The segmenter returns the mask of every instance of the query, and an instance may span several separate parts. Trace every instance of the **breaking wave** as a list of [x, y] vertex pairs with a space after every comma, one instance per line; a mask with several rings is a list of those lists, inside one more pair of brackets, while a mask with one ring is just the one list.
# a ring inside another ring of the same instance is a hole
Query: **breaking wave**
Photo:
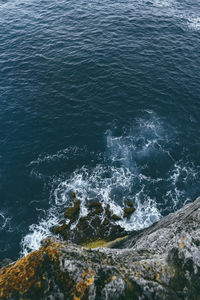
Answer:
[[160, 16], [160, 15], [168, 17], [172, 17], [176, 19], [181, 27], [187, 27], [192, 30], [196, 31], [200, 30], [200, 18], [199, 9], [196, 5], [196, 9], [195, 10], [195, 5], [194, 3], [190, 4], [187, 5], [185, 2], [173, 0], [145, 0], [141, 2], [146, 6], [146, 5], [150, 6], [153, 10], [154, 14]]
[[[149, 112], [150, 118], [146, 119], [138, 119], [130, 127], [119, 134], [115, 133], [115, 130], [108, 130], [105, 135], [106, 145], [105, 153], [101, 155], [102, 161], [94, 166], [86, 165], [75, 169], [71, 174], [67, 174], [60, 176], [53, 176], [50, 180], [51, 187], [49, 201], [50, 207], [48, 211], [42, 213], [42, 220], [37, 224], [30, 225], [29, 232], [22, 240], [22, 254], [24, 255], [31, 251], [38, 249], [40, 245], [40, 241], [47, 236], [52, 234], [50, 230], [52, 226], [57, 224], [62, 220], [64, 211], [68, 206], [72, 205], [71, 193], [75, 192], [77, 196], [81, 201], [81, 209], [80, 216], [86, 215], [88, 204], [91, 200], [97, 200], [102, 202], [102, 206], [110, 205], [110, 208], [113, 213], [123, 217], [123, 208], [126, 200], [132, 200], [136, 210], [130, 219], [123, 219], [117, 223], [127, 230], [137, 230], [148, 226], [157, 221], [164, 215], [176, 210], [188, 201], [191, 201], [190, 192], [191, 186], [197, 184], [200, 172], [198, 166], [194, 166], [189, 160], [185, 162], [184, 157], [176, 161], [173, 157], [173, 153], [175, 137], [159, 119]], [[39, 168], [41, 164], [65, 158], [70, 160], [82, 153], [82, 149], [76, 148], [76, 151], [71, 147], [51, 156], [40, 157], [35, 161], [30, 163], [30, 167]], [[94, 153], [91, 151], [91, 157], [93, 158]]]

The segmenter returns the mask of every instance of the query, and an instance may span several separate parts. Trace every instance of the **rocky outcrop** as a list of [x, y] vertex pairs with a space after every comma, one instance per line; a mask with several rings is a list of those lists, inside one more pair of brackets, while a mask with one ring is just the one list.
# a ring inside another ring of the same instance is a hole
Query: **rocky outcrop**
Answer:
[[46, 239], [39, 250], [32, 253], [12, 264], [1, 269], [0, 274], [0, 299], [71, 299], [75, 300], [82, 299], [170, 299], [195, 299], [200, 299], [199, 293], [200, 279], [200, 197], [194, 202], [187, 205], [180, 210], [164, 218], [149, 228], [138, 232], [134, 232], [121, 240], [109, 244], [110, 248], [106, 247], [93, 249], [76, 245], [59, 239]]
[[[52, 228], [52, 232], [60, 237], [64, 240], [73, 242], [81, 245], [100, 240], [107, 242], [111, 241], [116, 238], [126, 236], [127, 232], [119, 225], [116, 222], [122, 219], [111, 212], [109, 204], [105, 207], [103, 207], [101, 202], [95, 201], [91, 201], [88, 206], [88, 215], [80, 217], [80, 200], [76, 199], [75, 193], [73, 193], [74, 202], [72, 207], [69, 207], [66, 211], [64, 215], [65, 219], [61, 221], [61, 225], [55, 226]], [[128, 218], [136, 209], [132, 207], [125, 208], [124, 213]]]

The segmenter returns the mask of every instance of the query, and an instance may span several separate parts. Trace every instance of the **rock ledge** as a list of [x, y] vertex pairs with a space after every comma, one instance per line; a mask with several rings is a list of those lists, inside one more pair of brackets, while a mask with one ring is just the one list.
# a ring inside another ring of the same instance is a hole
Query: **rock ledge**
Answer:
[[150, 227], [141, 231], [132, 233], [117, 243], [112, 243], [112, 248], [100, 248], [92, 249], [67, 242], [54, 238], [44, 240], [40, 249], [30, 254], [14, 263], [4, 267], [0, 271], [0, 299], [71, 299], [75, 300], [84, 299], [155, 299], [200, 299], [199, 293], [200, 271], [200, 197], [178, 211], [169, 215]]

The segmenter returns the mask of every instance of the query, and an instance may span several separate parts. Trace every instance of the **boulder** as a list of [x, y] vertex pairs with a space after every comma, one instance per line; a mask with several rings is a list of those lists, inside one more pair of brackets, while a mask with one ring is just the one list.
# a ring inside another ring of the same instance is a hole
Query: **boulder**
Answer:
[[80, 200], [76, 199], [74, 203], [74, 206], [67, 209], [65, 213], [65, 217], [69, 219], [70, 221], [70, 223], [72, 223], [76, 221], [79, 215], [80, 209]]
[[121, 217], [117, 216], [119, 215], [113, 214], [111, 217], [112, 220], [117, 221], [121, 220]]
[[126, 207], [124, 210], [124, 217], [130, 217], [130, 216], [135, 210], [135, 208], [133, 207]]

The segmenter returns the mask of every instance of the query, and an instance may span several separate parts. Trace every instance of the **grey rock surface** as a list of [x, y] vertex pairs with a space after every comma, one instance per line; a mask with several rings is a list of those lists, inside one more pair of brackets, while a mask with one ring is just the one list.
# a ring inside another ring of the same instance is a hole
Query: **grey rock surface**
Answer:
[[[193, 300], [200, 299], [200, 197], [193, 202], [187, 205], [178, 211], [169, 215], [150, 227], [141, 231], [132, 233], [125, 239], [119, 243], [112, 245], [116, 248], [101, 248], [91, 249], [58, 240], [44, 240], [42, 248], [37, 252], [45, 253], [45, 260], [49, 256], [56, 257], [56, 272], [61, 279], [57, 282], [55, 277], [53, 279], [56, 284], [56, 289], [50, 284], [54, 275], [53, 263], [51, 268], [46, 268], [45, 263], [42, 270], [45, 270], [44, 289], [42, 289], [43, 283], [37, 293], [40, 299], [85, 299], [96, 300], [100, 299], [104, 300], [109, 299], [171, 299], [184, 299]], [[25, 292], [13, 289], [11, 293], [1, 295], [8, 295], [7, 299], [34, 299], [34, 286], [30, 286], [29, 290]], [[5, 279], [0, 278], [0, 288], [5, 286], [1, 282], [4, 284]], [[59, 254], [52, 256], [55, 246]], [[67, 277], [67, 283], [64, 283]], [[43, 261], [41, 257], [41, 265]], [[8, 273], [8, 269], [4, 273]]]

